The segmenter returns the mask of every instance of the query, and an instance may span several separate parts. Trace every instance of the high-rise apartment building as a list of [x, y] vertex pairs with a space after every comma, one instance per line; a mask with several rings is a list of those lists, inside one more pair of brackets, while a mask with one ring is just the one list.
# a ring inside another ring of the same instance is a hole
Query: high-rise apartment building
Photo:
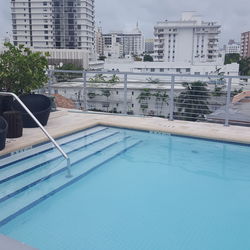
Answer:
[[250, 57], [250, 31], [246, 32], [245, 32], [241, 34], [241, 56], [244, 57]]
[[145, 49], [144, 37], [142, 32], [139, 30], [138, 25], [137, 26], [133, 31], [129, 32], [114, 32], [103, 34], [104, 48], [104, 53], [105, 55], [107, 51], [113, 58], [113, 53], [116, 58], [118, 54], [120, 57], [124, 57], [124, 56], [133, 54], [134, 55], [139, 55], [143, 53]]
[[42, 0], [11, 0], [12, 19], [13, 31], [13, 41], [15, 45], [22, 44], [26, 46], [41, 49], [83, 49], [92, 51], [94, 47], [94, 0]]
[[97, 55], [99, 56], [103, 56], [104, 54], [104, 44], [102, 34], [102, 29], [101, 27], [97, 27], [95, 31], [95, 50]]
[[154, 57], [155, 61], [176, 62], [190, 63], [192, 64], [201, 63], [216, 62], [220, 56], [219, 51], [219, 36], [221, 26], [214, 22], [204, 22], [201, 17], [194, 12], [184, 12], [180, 21], [170, 21], [158, 22], [154, 29], [155, 40], [154, 47]]
[[145, 39], [145, 53], [152, 54], [154, 51], [154, 39]]
[[232, 38], [231, 41], [230, 39], [227, 45], [225, 45], [225, 50], [226, 54], [230, 54], [235, 53], [240, 54], [241, 48], [241, 44], [239, 42], [235, 42]]

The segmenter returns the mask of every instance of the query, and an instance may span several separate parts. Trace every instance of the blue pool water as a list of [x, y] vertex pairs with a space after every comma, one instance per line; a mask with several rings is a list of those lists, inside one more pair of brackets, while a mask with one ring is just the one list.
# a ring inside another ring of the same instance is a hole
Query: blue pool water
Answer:
[[[0, 232], [37, 248], [44, 250], [142, 250], [250, 250], [250, 147], [247, 146], [196, 139], [113, 128], [107, 130], [118, 132], [140, 141], [140, 143], [111, 159], [92, 171], [76, 182], [51, 196], [32, 208], [21, 214], [0, 228]], [[88, 161], [83, 164], [79, 161], [75, 167], [84, 168]], [[94, 155], [102, 158], [102, 153]]]

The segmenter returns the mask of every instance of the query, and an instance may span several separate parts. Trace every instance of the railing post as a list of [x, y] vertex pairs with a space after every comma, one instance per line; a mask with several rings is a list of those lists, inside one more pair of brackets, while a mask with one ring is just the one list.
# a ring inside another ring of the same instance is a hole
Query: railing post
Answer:
[[84, 71], [82, 75], [83, 79], [83, 97], [84, 107], [84, 111], [87, 111], [87, 73]]
[[128, 76], [126, 72], [124, 75], [124, 103], [123, 110], [123, 114], [127, 114], [128, 108], [127, 109], [128, 104], [127, 99], [127, 86]]
[[170, 101], [169, 106], [170, 104], [169, 112], [170, 112], [169, 116], [169, 120], [172, 121], [173, 121], [174, 105], [174, 90], [175, 80], [175, 76], [171, 76], [171, 84], [170, 97]]
[[50, 68], [48, 71], [48, 79], [49, 77], [48, 82], [48, 94], [51, 95], [52, 91], [52, 84], [53, 78], [52, 80], [53, 76], [53, 72]]
[[231, 92], [232, 78], [230, 78], [228, 79], [227, 94], [226, 102], [225, 113], [225, 124], [223, 125], [228, 126], [229, 126], [229, 108], [231, 100]]

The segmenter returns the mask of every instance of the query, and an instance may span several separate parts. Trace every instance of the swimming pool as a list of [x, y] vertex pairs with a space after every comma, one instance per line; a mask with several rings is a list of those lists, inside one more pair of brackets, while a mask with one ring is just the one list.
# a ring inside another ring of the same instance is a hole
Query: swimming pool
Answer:
[[[242, 145], [160, 134], [99, 126], [59, 139], [60, 143], [69, 154], [73, 162], [72, 169], [72, 178], [66, 178], [65, 163], [48, 144], [41, 145], [21, 154], [17, 154], [14, 163], [2, 158], [9, 166], [0, 169], [0, 232], [37, 248], [46, 250], [115, 249], [125, 249], [218, 250], [243, 250], [250, 249], [250, 201], [249, 197], [250, 187], [250, 147]], [[27, 158], [30, 152], [35, 156]]]

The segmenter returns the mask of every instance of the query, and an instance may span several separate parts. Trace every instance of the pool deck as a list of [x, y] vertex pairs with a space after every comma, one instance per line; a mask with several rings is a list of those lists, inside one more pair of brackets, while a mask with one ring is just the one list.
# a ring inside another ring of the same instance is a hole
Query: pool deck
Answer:
[[10, 238], [1, 234], [0, 235], [0, 250], [36, 250], [36, 249], [24, 244], [20, 242]]
[[[166, 119], [155, 117], [140, 117], [130, 116], [114, 115], [99, 113], [86, 113], [79, 111], [61, 109], [51, 114], [48, 124], [45, 128], [55, 138], [94, 126], [99, 125], [103, 125], [142, 130], [148, 130], [195, 137], [241, 143], [250, 144], [250, 128], [241, 126], [233, 126], [226, 127], [221, 124], [206, 123], [198, 122], [176, 121], [170, 121]], [[5, 149], [0, 152], [0, 156], [13, 152], [27, 148], [33, 145], [47, 141], [47, 137], [42, 132], [39, 128], [33, 128], [31, 129], [24, 129], [22, 137], [15, 139], [7, 139]]]

